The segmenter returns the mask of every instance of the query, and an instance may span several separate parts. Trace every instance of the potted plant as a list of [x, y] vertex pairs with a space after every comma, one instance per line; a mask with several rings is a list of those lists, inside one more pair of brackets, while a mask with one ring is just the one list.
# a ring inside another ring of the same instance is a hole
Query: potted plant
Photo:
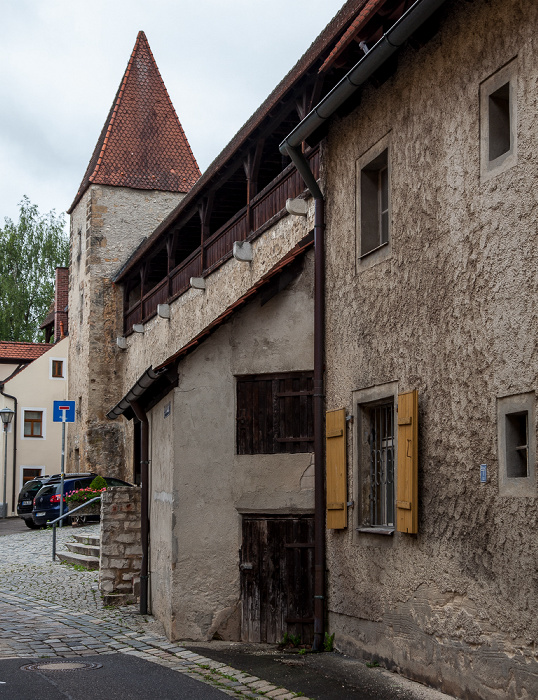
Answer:
[[[66, 494], [65, 498], [69, 510], [71, 511], [103, 493], [107, 487], [105, 479], [100, 476], [96, 476], [87, 488], [79, 489]], [[97, 501], [77, 513], [75, 517], [89, 515], [100, 515], [100, 501]]]

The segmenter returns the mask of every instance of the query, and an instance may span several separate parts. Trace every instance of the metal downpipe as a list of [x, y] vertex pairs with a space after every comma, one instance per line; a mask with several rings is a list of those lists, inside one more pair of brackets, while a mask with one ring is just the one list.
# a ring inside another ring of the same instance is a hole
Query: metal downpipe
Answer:
[[142, 555], [140, 578], [140, 614], [144, 615], [148, 613], [148, 562], [149, 540], [149, 510], [148, 506], [149, 500], [149, 427], [147, 415], [138, 402], [132, 400], [130, 404], [137, 418], [141, 424], [141, 438], [140, 454], [141, 476], [141, 533]]
[[324, 453], [325, 417], [324, 366], [325, 348], [324, 344], [325, 322], [325, 248], [324, 244], [325, 226], [325, 203], [320, 191], [320, 196], [315, 198], [315, 213], [314, 236], [315, 262], [314, 319], [314, 452], [315, 474], [315, 515], [314, 590], [314, 631], [313, 650], [319, 652], [323, 651], [324, 645], [325, 612], [325, 558], [325, 457]]
[[0, 384], [0, 394], [14, 401], [14, 410], [15, 414], [13, 420], [13, 440], [12, 479], [12, 512], [15, 512], [16, 488], [16, 466], [17, 444], [17, 410], [18, 402], [17, 398], [4, 392], [4, 384]]
[[325, 418], [324, 368], [325, 356], [325, 201], [321, 190], [302, 152], [288, 145], [286, 151], [292, 160], [314, 199], [315, 208], [314, 221], [315, 284], [314, 295], [314, 452], [315, 474], [315, 532], [314, 565], [314, 628], [313, 651], [319, 652], [323, 651], [325, 622], [325, 580], [326, 558], [325, 533], [325, 456], [324, 452]]

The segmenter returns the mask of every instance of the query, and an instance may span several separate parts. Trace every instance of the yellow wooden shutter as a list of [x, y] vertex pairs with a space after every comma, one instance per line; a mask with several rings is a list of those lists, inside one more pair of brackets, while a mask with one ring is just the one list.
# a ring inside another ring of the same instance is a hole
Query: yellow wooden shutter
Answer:
[[327, 529], [341, 529], [347, 527], [347, 481], [346, 458], [346, 415], [345, 408], [333, 411], [326, 412], [326, 487], [327, 509]]
[[418, 533], [418, 392], [415, 390], [398, 396], [397, 471], [397, 518], [396, 529], [401, 532]]

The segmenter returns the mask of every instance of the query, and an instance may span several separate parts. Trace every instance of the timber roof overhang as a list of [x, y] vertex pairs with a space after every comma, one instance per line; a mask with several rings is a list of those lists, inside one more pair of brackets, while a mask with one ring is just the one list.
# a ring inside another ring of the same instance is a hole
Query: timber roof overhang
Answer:
[[[362, 51], [352, 37], [361, 30], [382, 10], [380, 3], [372, 0], [348, 0], [311, 46], [211, 164], [181, 202], [139, 247], [116, 274], [113, 282], [122, 283], [128, 278], [158, 249], [165, 245], [166, 236], [182, 227], [197, 211], [202, 201], [226, 182], [230, 182], [236, 172], [242, 170], [245, 159], [260, 141], [269, 137], [275, 141], [274, 154], [275, 161], [281, 157], [278, 151], [278, 144], [299, 122], [311, 106], [346, 73], [342, 65], [352, 63]], [[383, 0], [382, 6], [389, 6], [393, 13], [395, 7], [406, 6], [411, 0]], [[351, 27], [353, 35], [343, 47], [339, 44], [348, 35]], [[314, 134], [311, 145], [318, 143], [323, 134]], [[327, 61], [336, 50], [339, 60]], [[377, 20], [373, 31], [383, 24], [382, 20]]]
[[[155, 368], [149, 367], [122, 399], [106, 414], [111, 421], [123, 414], [128, 420], [135, 417], [131, 402], [137, 400], [143, 401], [146, 411], [163, 398], [177, 383], [178, 374], [177, 367], [181, 359], [192, 352], [215, 331], [226, 322], [241, 308], [259, 294], [269, 290], [271, 284], [276, 283], [274, 289], [269, 293], [267, 298], [280, 291], [298, 274], [298, 270], [293, 270], [293, 263], [299, 260], [314, 245], [313, 231], [306, 236], [247, 291], [180, 349]], [[288, 271], [292, 272], [290, 276], [285, 276]], [[277, 284], [280, 277], [282, 284]]]

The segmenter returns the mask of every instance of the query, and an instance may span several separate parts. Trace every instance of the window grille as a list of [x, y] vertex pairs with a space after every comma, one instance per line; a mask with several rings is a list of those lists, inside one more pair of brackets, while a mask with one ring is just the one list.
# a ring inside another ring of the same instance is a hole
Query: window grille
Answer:
[[394, 415], [393, 404], [389, 403], [370, 408], [370, 432], [369, 436], [370, 456], [370, 525], [394, 526], [395, 522], [394, 517]]

